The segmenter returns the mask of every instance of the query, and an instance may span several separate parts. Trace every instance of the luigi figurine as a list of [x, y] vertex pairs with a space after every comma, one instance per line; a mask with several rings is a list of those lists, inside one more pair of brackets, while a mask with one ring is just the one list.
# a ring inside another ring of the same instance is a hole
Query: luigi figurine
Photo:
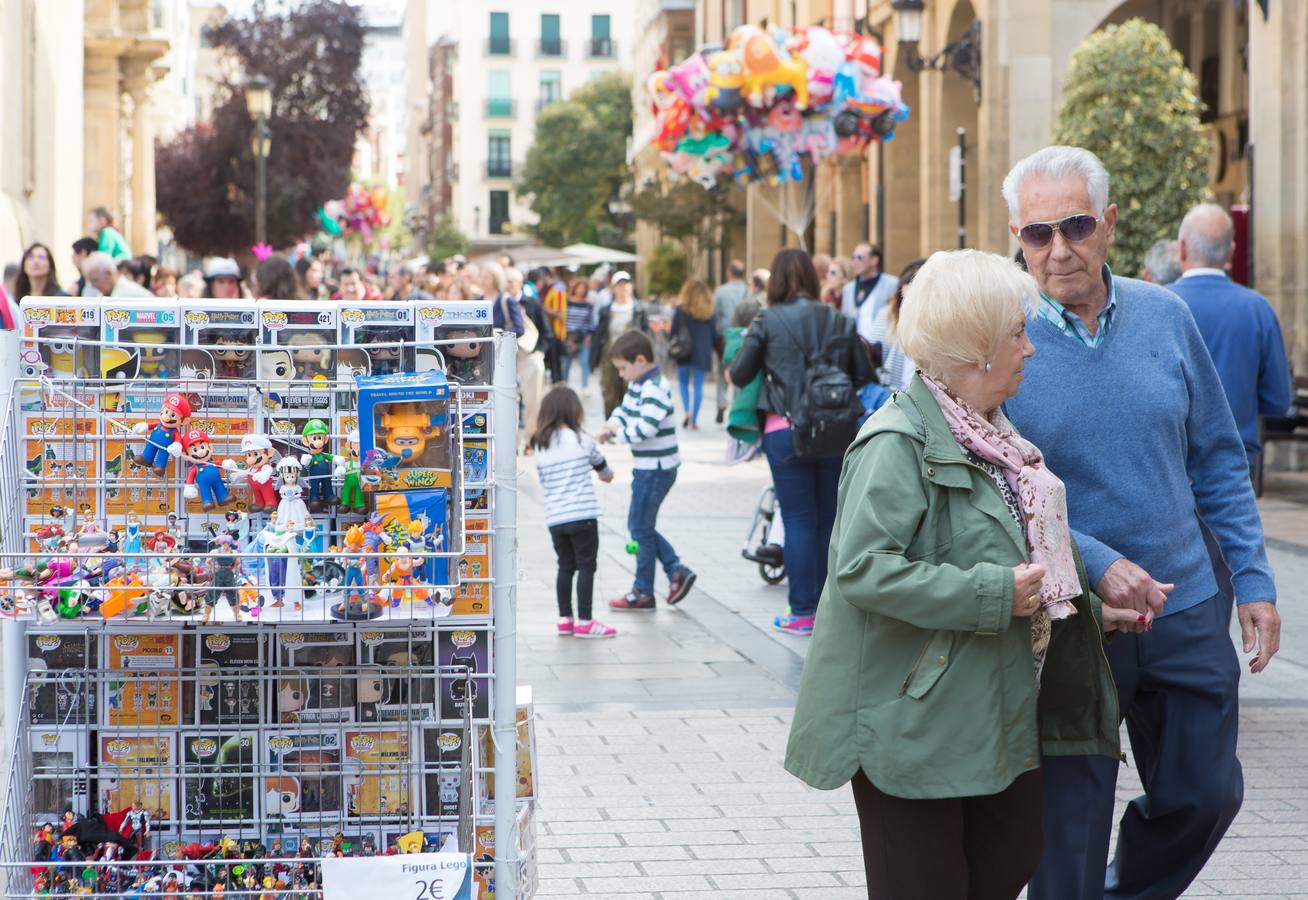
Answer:
[[303, 478], [307, 483], [309, 504], [314, 511], [322, 511], [333, 499], [331, 488], [334, 458], [328, 447], [330, 442], [330, 432], [326, 422], [316, 418], [308, 421], [303, 428], [301, 434], [302, 443], [310, 451], [301, 455], [301, 462], [305, 470]]
[[356, 428], [348, 434], [345, 443], [346, 456], [335, 457], [338, 465], [337, 473], [343, 475], [339, 504], [343, 509], [362, 513], [366, 509], [360, 473], [360, 433]]

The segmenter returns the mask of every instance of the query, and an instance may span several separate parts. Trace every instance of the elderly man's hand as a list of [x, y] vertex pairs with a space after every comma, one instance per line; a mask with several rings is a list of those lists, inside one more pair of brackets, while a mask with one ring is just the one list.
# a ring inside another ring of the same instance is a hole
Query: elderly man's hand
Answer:
[[1122, 609], [1132, 609], [1141, 614], [1150, 614], [1155, 617], [1161, 614], [1168, 594], [1174, 589], [1174, 584], [1157, 582], [1146, 571], [1126, 558], [1119, 558], [1107, 570], [1096, 586], [1096, 594], [1108, 605]]
[[1244, 653], [1250, 653], [1257, 647], [1258, 653], [1249, 661], [1250, 671], [1255, 674], [1265, 669], [1270, 662], [1272, 656], [1278, 653], [1281, 622], [1275, 603], [1264, 601], [1240, 604], [1236, 607], [1241, 628]]

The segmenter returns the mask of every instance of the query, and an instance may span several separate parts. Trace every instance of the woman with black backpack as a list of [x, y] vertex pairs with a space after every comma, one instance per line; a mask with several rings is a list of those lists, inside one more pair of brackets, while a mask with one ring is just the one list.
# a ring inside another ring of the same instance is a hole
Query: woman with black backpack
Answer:
[[775, 630], [809, 636], [827, 572], [827, 549], [835, 518], [837, 490], [843, 454], [857, 432], [862, 409], [857, 398], [858, 389], [875, 378], [875, 371], [851, 321], [819, 301], [819, 278], [808, 254], [799, 249], [783, 249], [774, 257], [767, 293], [768, 305], [751, 324], [729, 374], [734, 385], [748, 384], [760, 371], [764, 374], [757, 405], [765, 452], [771, 470], [785, 531], [784, 553], [789, 581], [789, 611], [773, 620]]

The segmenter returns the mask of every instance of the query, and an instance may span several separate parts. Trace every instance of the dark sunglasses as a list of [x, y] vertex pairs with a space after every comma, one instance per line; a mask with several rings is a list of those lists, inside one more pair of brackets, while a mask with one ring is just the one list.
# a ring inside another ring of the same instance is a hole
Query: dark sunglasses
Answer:
[[1076, 214], [1058, 221], [1029, 223], [1018, 230], [1019, 241], [1026, 247], [1032, 249], [1042, 249], [1051, 243], [1055, 231], [1061, 233], [1066, 241], [1073, 243], [1084, 241], [1094, 234], [1102, 217], [1096, 217], [1086, 214]]

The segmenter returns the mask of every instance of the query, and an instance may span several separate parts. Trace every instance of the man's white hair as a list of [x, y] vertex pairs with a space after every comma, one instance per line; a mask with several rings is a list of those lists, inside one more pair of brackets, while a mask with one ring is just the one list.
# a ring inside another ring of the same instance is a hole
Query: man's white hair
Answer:
[[117, 265], [112, 257], [107, 253], [98, 251], [90, 253], [82, 262], [81, 269], [83, 275], [88, 281], [110, 272], [116, 271]]
[[1009, 208], [1010, 220], [1019, 227], [1019, 193], [1024, 181], [1033, 177], [1057, 180], [1075, 176], [1085, 180], [1094, 216], [1101, 215], [1109, 203], [1109, 174], [1095, 153], [1078, 147], [1054, 145], [1039, 150], [1016, 163], [1005, 178], [1002, 187], [1002, 194]]
[[1234, 238], [1234, 227], [1230, 216], [1223, 207], [1210, 203], [1194, 206], [1183, 219], [1178, 232], [1178, 241], [1185, 245], [1187, 256], [1192, 263], [1213, 268], [1222, 268], [1231, 256]]

